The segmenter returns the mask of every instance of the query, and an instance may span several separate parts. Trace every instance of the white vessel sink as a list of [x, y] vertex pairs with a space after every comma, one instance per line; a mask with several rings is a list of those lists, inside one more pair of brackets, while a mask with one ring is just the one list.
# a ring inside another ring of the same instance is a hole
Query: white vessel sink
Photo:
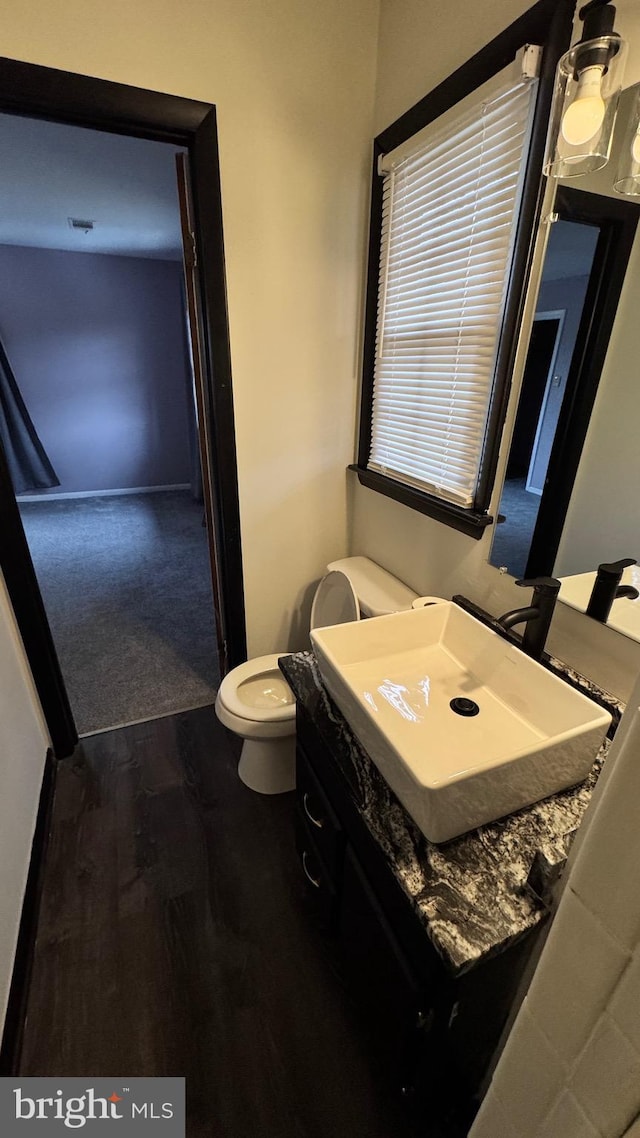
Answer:
[[[311, 636], [320, 671], [329, 691], [368, 754], [426, 837], [433, 842], [443, 842], [577, 783], [587, 776], [611, 720], [610, 714], [450, 601], [419, 609], [312, 631]], [[449, 704], [458, 697], [476, 704], [479, 711], [467, 716], [456, 713]]]

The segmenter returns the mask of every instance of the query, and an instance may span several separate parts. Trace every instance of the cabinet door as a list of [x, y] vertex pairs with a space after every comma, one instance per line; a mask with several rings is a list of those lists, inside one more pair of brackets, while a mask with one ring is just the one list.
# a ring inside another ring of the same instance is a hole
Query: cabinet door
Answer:
[[416, 979], [388, 922], [375, 897], [373, 889], [349, 845], [346, 850], [339, 928], [344, 956], [354, 994], [361, 1005], [381, 1053], [392, 1066], [395, 1081], [404, 1089], [411, 1089], [417, 1071], [423, 1064], [425, 1049], [428, 1045], [429, 1029], [433, 1017], [424, 993]]

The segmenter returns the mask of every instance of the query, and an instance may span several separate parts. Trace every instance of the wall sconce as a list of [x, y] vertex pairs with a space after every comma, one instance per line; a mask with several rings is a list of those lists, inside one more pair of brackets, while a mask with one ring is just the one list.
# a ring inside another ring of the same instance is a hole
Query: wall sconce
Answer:
[[614, 184], [614, 189], [620, 194], [627, 196], [640, 196], [640, 85], [638, 85], [628, 118], [619, 156], [618, 167]]
[[619, 96], [622, 84], [626, 54], [626, 43], [613, 29], [616, 9], [605, 0], [591, 0], [579, 11], [580, 18], [584, 21], [583, 38], [559, 60], [548, 138], [544, 173], [555, 178], [569, 178], [592, 173], [605, 165], [609, 158]]

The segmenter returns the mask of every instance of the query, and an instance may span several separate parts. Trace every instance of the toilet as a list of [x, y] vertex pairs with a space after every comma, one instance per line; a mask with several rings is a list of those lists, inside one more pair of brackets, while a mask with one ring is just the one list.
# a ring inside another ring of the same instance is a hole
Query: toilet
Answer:
[[[289, 652], [280, 652], [255, 658], [234, 668], [222, 681], [216, 698], [215, 711], [221, 723], [244, 740], [238, 771], [240, 779], [253, 790], [265, 794], [281, 793], [295, 789], [295, 698], [278, 666], [278, 660]], [[417, 595], [403, 583], [367, 557], [355, 556], [337, 560], [327, 565], [327, 574], [318, 584], [312, 605], [310, 627], [314, 629], [394, 612], [410, 609]]]

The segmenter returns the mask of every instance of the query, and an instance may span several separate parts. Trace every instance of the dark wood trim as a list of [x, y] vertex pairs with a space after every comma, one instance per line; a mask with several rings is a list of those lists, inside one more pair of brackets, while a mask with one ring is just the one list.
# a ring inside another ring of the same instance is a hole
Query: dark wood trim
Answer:
[[55, 754], [59, 759], [68, 756], [77, 744], [78, 737], [55, 647], [13, 488], [6, 456], [0, 443], [0, 567], [14, 612]]
[[561, 219], [596, 226], [600, 231], [566, 385], [524, 576], [528, 578], [552, 574], [583, 448], [640, 216], [640, 206], [635, 201], [594, 194], [559, 185], [554, 208]]
[[125, 85], [89, 76], [32, 64], [3, 57], [0, 61], [0, 109], [4, 112], [53, 121], [71, 123], [84, 127], [183, 145], [187, 145], [211, 109], [210, 104], [163, 93]]
[[213, 472], [212, 489], [215, 503], [216, 543], [224, 617], [223, 621], [229, 667], [233, 668], [247, 659], [235, 429], [227, 300], [218, 142], [215, 107], [211, 107], [194, 134], [191, 146], [191, 172], [196, 224], [197, 271], [200, 283], [205, 371], [212, 379], [204, 392], [208, 402], [209, 437]]
[[374, 490], [423, 514], [431, 517], [475, 539], [480, 539], [494, 520], [492, 516], [475, 512], [442, 500], [398, 481], [387, 477], [378, 472], [352, 464], [348, 468], [356, 473], [361, 485]]
[[191, 362], [197, 412], [197, 426], [203, 499], [209, 558], [220, 674], [225, 675], [229, 669], [220, 591], [221, 585], [219, 566], [220, 561], [216, 544], [216, 512], [213, 499], [212, 457], [209, 442], [212, 433], [210, 423], [210, 403], [207, 392], [200, 299], [201, 292], [198, 276], [195, 214], [189, 167], [189, 155], [182, 150], [175, 154], [181, 226], [184, 286], [188, 320], [188, 330], [191, 347]]
[[22, 911], [16, 947], [14, 964], [0, 1049], [0, 1076], [4, 1077], [17, 1074], [19, 1067], [29, 988], [35, 952], [38, 918], [44, 878], [44, 867], [51, 826], [57, 766], [53, 753], [50, 749], [46, 756]]
[[[535, 232], [543, 198], [542, 165], [557, 61], [570, 44], [575, 0], [540, 0], [536, 4], [379, 135], [375, 140], [372, 185], [363, 361], [357, 469], [361, 482], [472, 536], [479, 537], [490, 520], [486, 515], [497, 466], [501, 434], [505, 419], [517, 337], [533, 250]], [[378, 156], [395, 148], [475, 90], [512, 61], [520, 48], [527, 43], [541, 43], [544, 47], [541, 76], [518, 226], [508, 299], [498, 353], [495, 384], [476, 501], [472, 512], [465, 511], [467, 524], [460, 524], [460, 510], [428, 495], [408, 490], [401, 484], [367, 470], [370, 453], [375, 356], [382, 201], [382, 188], [378, 170]], [[469, 516], [479, 519], [472, 524], [468, 520]]]
[[[4, 58], [0, 60], [0, 111], [177, 144], [188, 148], [196, 211], [208, 407], [207, 426], [212, 454], [215, 536], [221, 582], [223, 633], [230, 667], [247, 658], [241, 544], [222, 224], [222, 212], [215, 108], [209, 104]], [[9, 593], [57, 756], [68, 755], [75, 741], [75, 731], [42, 600], [24, 536], [6, 464], [0, 461], [0, 569], [4, 572]]]
[[474, 507], [481, 512], [488, 508], [494, 484], [507, 409], [518, 342], [518, 331], [522, 322], [526, 293], [545, 190], [545, 183], [542, 173], [548, 127], [554, 93], [557, 62], [570, 44], [573, 22], [573, 2], [554, 6], [546, 15], [548, 26], [541, 34], [544, 48], [539, 87], [515, 240], [512, 268], [496, 363], [494, 387], [486, 431], [480, 476]]
[[378, 173], [378, 159], [384, 153], [377, 138], [373, 145], [373, 157], [366, 289], [364, 323], [363, 366], [363, 377], [361, 389], [358, 448], [358, 468], [367, 469], [371, 447], [373, 400], [373, 380], [375, 368], [379, 270], [383, 198], [383, 188], [382, 179]]

